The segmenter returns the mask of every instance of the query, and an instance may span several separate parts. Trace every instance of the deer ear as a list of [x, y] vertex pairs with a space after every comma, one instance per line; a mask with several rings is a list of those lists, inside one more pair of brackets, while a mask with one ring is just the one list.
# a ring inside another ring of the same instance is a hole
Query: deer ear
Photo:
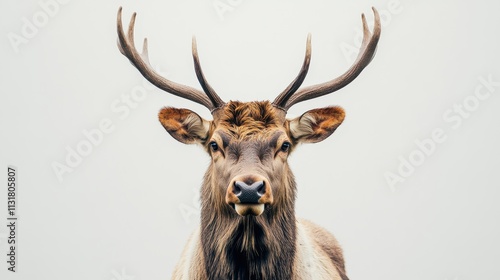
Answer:
[[158, 117], [162, 125], [172, 137], [181, 142], [187, 144], [199, 143], [201, 144], [205, 142], [208, 136], [210, 126], [210, 122], [200, 117], [199, 115], [192, 111], [187, 109], [170, 108], [166, 107], [160, 111]]
[[314, 143], [322, 141], [332, 134], [342, 122], [344, 120], [345, 114], [344, 110], [339, 107], [326, 107], [308, 111], [295, 119], [289, 120], [290, 133], [293, 138], [298, 142]]

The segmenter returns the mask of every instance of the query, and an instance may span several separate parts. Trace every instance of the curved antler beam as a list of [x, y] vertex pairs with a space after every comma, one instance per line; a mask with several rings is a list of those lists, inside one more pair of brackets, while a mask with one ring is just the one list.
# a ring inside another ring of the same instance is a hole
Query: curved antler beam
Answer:
[[197, 48], [197, 44], [195, 36], [193, 36], [192, 41], [192, 54], [194, 62], [196, 75], [200, 84], [210, 100], [215, 107], [216, 108], [210, 110], [213, 111], [213, 110], [221, 107], [225, 104], [222, 99], [218, 96], [213, 88], [207, 82], [202, 70], [198, 55]]
[[134, 40], [134, 29], [136, 13], [133, 13], [129, 25], [127, 35], [125, 34], [122, 23], [122, 7], [118, 9], [117, 19], [118, 47], [121, 53], [128, 58], [131, 62], [147, 80], [160, 89], [175, 95], [198, 103], [205, 106], [212, 112], [216, 109], [224, 105], [224, 103], [205, 79], [201, 69], [196, 48], [196, 41], [193, 39], [193, 55], [196, 73], [199, 81], [205, 92], [199, 90], [188, 86], [176, 83], [165, 78], [158, 74], [149, 63], [147, 40], [146, 37], [144, 40], [142, 53], [139, 53], [135, 47]]
[[274, 100], [272, 104], [277, 107], [283, 109], [286, 105], [287, 102], [292, 95], [298, 90], [305, 78], [307, 74], [309, 68], [311, 57], [311, 34], [309, 33], [307, 38], [306, 47], [306, 52], [303, 64], [301, 70], [297, 76], [281, 94]]
[[[362, 45], [359, 53], [353, 65], [342, 75], [334, 79], [327, 82], [306, 87], [298, 90], [289, 96], [285, 104], [275, 105], [287, 111], [292, 106], [300, 102], [319, 97], [336, 91], [347, 85], [354, 80], [371, 61], [374, 56], [381, 32], [381, 28], [380, 17], [376, 9], [372, 7], [375, 18], [373, 33], [371, 33], [368, 27], [364, 13], [362, 14], [363, 30], [364, 33]], [[303, 74], [302, 70], [299, 75]]]

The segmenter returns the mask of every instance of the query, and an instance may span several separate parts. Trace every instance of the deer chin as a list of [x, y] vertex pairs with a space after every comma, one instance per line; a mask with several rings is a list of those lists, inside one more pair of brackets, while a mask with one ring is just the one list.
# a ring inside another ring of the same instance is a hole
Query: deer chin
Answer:
[[264, 204], [248, 204], [236, 203], [235, 205], [234, 203], [234, 208], [238, 214], [238, 215], [243, 216], [251, 215], [255, 216], [259, 216], [260, 215], [264, 212], [265, 206]]

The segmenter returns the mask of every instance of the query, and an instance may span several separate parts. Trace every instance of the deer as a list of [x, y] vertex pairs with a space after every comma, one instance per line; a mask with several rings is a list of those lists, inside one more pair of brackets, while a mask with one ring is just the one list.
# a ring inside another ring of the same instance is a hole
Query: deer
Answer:
[[135, 12], [131, 17], [127, 33], [125, 33], [122, 22], [122, 6], [117, 15], [118, 46], [120, 51], [147, 80], [160, 89], [174, 95], [200, 104], [210, 110], [213, 119], [208, 121], [192, 110], [182, 108], [164, 107], [158, 114], [159, 122], [173, 138], [184, 144], [197, 144], [207, 152], [211, 159], [203, 178], [200, 193], [200, 224], [188, 240], [181, 257], [173, 272], [172, 279], [177, 280], [233, 279], [332, 280], [347, 280], [343, 251], [335, 237], [325, 229], [307, 220], [295, 217], [295, 204], [297, 188], [294, 176], [288, 163], [288, 157], [300, 143], [316, 143], [324, 140], [336, 130], [345, 118], [345, 112], [339, 105], [309, 110], [297, 117], [287, 119], [287, 111], [295, 104], [332, 93], [351, 83], [373, 59], [381, 32], [380, 16], [373, 6], [374, 20], [373, 30], [369, 30], [364, 13], [362, 14], [363, 40], [357, 57], [350, 68], [343, 74], [327, 82], [301, 88], [309, 68], [311, 57], [311, 34], [307, 36], [305, 57], [298, 75], [273, 101], [254, 101], [250, 102], [232, 101], [224, 102], [209, 84], [202, 70], [197, 49], [196, 37], [192, 37], [192, 53], [196, 75], [202, 90], [174, 82], [158, 74], [150, 64], [148, 56], [148, 40], [144, 39], [142, 52], [137, 51], [134, 41]]

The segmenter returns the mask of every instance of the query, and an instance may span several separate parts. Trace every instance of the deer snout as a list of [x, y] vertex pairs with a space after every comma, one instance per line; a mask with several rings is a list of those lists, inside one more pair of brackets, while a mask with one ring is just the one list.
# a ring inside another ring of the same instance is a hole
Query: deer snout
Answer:
[[244, 216], [250, 214], [257, 216], [261, 214], [264, 210], [264, 205], [273, 203], [273, 198], [272, 191], [268, 180], [259, 176], [240, 176], [233, 179], [227, 189], [226, 196], [226, 203], [233, 205], [238, 214]]
[[254, 184], [249, 185], [242, 181], [235, 181], [233, 185], [233, 192], [235, 196], [239, 199], [240, 203], [249, 203], [253, 204], [257, 203], [260, 199], [266, 192], [265, 185], [265, 181], [259, 181], [252, 183]]

